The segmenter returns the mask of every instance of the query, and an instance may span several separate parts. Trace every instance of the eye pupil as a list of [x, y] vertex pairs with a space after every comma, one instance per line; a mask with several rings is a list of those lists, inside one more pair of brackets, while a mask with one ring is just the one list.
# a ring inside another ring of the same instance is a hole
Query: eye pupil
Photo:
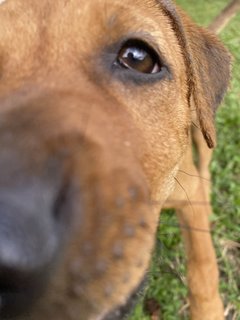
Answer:
[[151, 74], [159, 72], [161, 70], [161, 66], [157, 55], [153, 49], [143, 42], [138, 41], [132, 42], [129, 41], [122, 47], [118, 55], [118, 62], [123, 68], [134, 70], [142, 73], [146, 73]]

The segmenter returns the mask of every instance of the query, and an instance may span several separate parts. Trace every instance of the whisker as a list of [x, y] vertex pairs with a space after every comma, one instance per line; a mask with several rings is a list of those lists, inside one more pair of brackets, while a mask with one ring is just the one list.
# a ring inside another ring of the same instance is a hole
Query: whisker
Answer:
[[[160, 220], [160, 224], [168, 226], [175, 227], [177, 229], [181, 228], [182, 229], [190, 231], [205, 233], [211, 233], [211, 231], [206, 229], [199, 228], [193, 227], [190, 226], [177, 223], [167, 223], [163, 222], [163, 224]], [[168, 231], [170, 232], [162, 233], [160, 232], [161, 235], [166, 235], [173, 234], [176, 232], [172, 231]]]
[[195, 123], [192, 121], [192, 125], [196, 128], [200, 130], [201, 130], [199, 126]]
[[[164, 203], [167, 204], [178, 204], [182, 205], [189, 204], [189, 201], [185, 200], [168, 200]], [[199, 205], [206, 206], [211, 204], [207, 201], [191, 201], [191, 204], [194, 205]]]
[[192, 177], [199, 178], [206, 181], [211, 182], [211, 180], [197, 175], [193, 175], [186, 172], [182, 170], [180, 170], [177, 172], [183, 173], [188, 176]]
[[178, 179], [175, 177], [174, 178], [175, 180], [181, 188], [185, 194], [188, 201], [188, 203], [190, 206], [192, 210], [193, 214], [195, 214], [193, 206], [191, 201], [185, 189]]

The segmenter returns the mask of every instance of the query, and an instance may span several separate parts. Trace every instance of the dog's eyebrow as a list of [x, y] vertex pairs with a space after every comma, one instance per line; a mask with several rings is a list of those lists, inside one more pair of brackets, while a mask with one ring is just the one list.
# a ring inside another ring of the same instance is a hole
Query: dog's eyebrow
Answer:
[[0, 0], [0, 5], [4, 3], [5, 2], [7, 1], [5, 0]]

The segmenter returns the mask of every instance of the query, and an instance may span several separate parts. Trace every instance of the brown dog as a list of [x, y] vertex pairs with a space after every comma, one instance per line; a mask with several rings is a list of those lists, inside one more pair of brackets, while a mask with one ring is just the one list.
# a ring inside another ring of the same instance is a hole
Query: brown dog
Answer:
[[198, 229], [208, 230], [208, 187], [204, 180], [193, 176], [209, 178], [208, 165], [211, 154], [196, 128], [193, 134], [199, 155], [199, 169], [193, 165], [191, 146], [191, 124], [197, 122], [209, 147], [215, 146], [214, 112], [221, 101], [228, 85], [230, 57], [225, 49], [213, 35], [195, 25], [169, 0], [93, 0], [89, 1], [71, 0], [2, 0], [0, 6], [0, 187], [0, 319], [57, 320], [97, 320], [122, 319], [125, 306], [142, 281], [149, 264], [161, 207], [177, 184], [176, 189], [165, 205], [177, 207], [187, 246], [190, 299], [192, 320], [223, 320], [223, 307], [218, 291], [218, 274], [215, 256], [209, 232], [194, 232]]

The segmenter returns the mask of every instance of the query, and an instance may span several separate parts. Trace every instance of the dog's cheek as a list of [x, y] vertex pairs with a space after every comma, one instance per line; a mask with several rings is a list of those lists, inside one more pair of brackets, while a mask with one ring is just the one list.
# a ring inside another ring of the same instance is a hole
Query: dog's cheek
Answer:
[[148, 106], [148, 116], [140, 116], [135, 123], [142, 122], [142, 126], [145, 130], [142, 134], [146, 145], [144, 154], [141, 159], [144, 170], [149, 182], [152, 193], [152, 199], [158, 199], [160, 204], [164, 202], [166, 198], [171, 192], [173, 188], [175, 176], [184, 154], [189, 143], [191, 120], [189, 107], [184, 101], [185, 97], [181, 97], [176, 88], [172, 88], [176, 92], [168, 100], [162, 101], [162, 99], [158, 99], [157, 103], [153, 101], [152, 105]]

